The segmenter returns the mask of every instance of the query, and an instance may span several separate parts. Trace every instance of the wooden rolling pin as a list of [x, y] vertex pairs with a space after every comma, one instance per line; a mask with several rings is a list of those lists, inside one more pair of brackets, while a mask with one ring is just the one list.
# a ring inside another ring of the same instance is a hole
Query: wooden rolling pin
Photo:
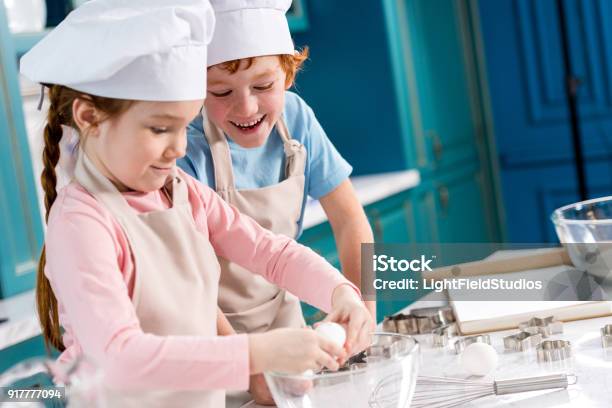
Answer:
[[423, 273], [422, 277], [428, 279], [441, 280], [447, 278], [501, 274], [550, 267], [560, 265], [572, 265], [571, 260], [565, 248], [559, 247], [541, 253], [519, 256], [506, 259], [494, 260], [484, 260], [453, 265], [439, 268], [435, 268], [430, 272]]

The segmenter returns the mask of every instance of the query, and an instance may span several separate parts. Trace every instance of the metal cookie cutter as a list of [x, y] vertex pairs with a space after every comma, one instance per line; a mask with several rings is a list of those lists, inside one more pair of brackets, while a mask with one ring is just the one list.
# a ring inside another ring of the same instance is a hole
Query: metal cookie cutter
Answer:
[[416, 320], [419, 332], [420, 334], [429, 333], [433, 330], [442, 326], [447, 325], [455, 321], [454, 315], [451, 307], [447, 306], [443, 307], [432, 307], [412, 309], [411, 314]]
[[450, 338], [457, 335], [457, 329], [455, 323], [443, 326], [442, 326], [433, 330], [432, 333], [432, 343], [433, 347], [443, 347], [447, 346]]
[[545, 340], [540, 343], [537, 347], [537, 356], [538, 362], [547, 362], [564, 360], [571, 357], [571, 345], [569, 341], [559, 340]]
[[460, 354], [468, 345], [479, 342], [485, 343], [491, 345], [491, 340], [490, 335], [486, 334], [482, 334], [484, 335], [479, 335], [471, 336], [459, 339], [454, 343], [455, 350], [456, 354]]
[[402, 334], [413, 335], [419, 333], [417, 322], [415, 316], [409, 315], [400, 314], [395, 317], [395, 322], [397, 329], [397, 333]]
[[528, 321], [519, 324], [519, 329], [526, 332], [533, 333], [540, 333], [544, 339], [553, 334], [563, 333], [563, 326], [562, 322], [555, 320], [553, 315], [545, 318], [540, 318], [536, 317], [532, 318]]
[[504, 347], [506, 350], [519, 351], [524, 351], [532, 348], [536, 346], [541, 343], [542, 339], [542, 335], [539, 333], [531, 333], [522, 331], [516, 334], [504, 337]]
[[384, 332], [395, 333], [397, 333], [397, 326], [395, 316], [385, 316], [385, 317], [382, 324], [382, 328]]
[[612, 347], [612, 324], [609, 324], [601, 328], [601, 332], [602, 346], [604, 348]]

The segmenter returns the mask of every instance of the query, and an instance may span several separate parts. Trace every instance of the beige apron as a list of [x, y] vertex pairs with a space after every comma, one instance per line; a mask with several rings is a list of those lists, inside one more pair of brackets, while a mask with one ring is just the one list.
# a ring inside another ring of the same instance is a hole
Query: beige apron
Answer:
[[[214, 169], [216, 191], [224, 200], [252, 218], [265, 228], [275, 233], [295, 238], [298, 231], [298, 221], [301, 214], [304, 190], [306, 155], [305, 147], [289, 136], [286, 126], [282, 118], [278, 120], [276, 127], [284, 145], [285, 157], [285, 179], [277, 184], [257, 189], [236, 190], [230, 152], [227, 140], [221, 129], [209, 122], [203, 111], [203, 126], [211, 151]], [[219, 292], [219, 305], [233, 327], [238, 332], [264, 332], [274, 328], [289, 327], [305, 327], [299, 299], [259, 276], [220, 257], [219, 261], [222, 269]]]
[[[141, 214], [136, 213], [110, 181], [101, 174], [83, 153], [79, 152], [75, 172], [75, 179], [118, 220], [128, 239], [135, 268], [134, 286], [132, 300], [143, 331], [161, 336], [180, 335], [191, 335], [209, 337], [216, 336], [217, 291], [220, 269], [215, 253], [208, 239], [196, 229], [189, 201], [186, 182], [175, 176], [170, 177], [167, 186], [171, 187], [172, 208]], [[158, 390], [128, 392], [108, 391], [108, 407], [206, 407], [215, 408], [224, 406], [224, 392], [220, 390], [212, 391], [183, 391]]]

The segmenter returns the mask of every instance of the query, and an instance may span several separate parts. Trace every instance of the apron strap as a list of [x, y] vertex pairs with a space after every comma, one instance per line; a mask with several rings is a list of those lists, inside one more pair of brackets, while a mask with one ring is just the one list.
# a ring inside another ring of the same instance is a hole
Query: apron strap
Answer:
[[208, 142], [211, 152], [215, 182], [215, 190], [227, 201], [229, 189], [235, 189], [233, 169], [231, 159], [231, 153], [225, 136], [222, 130], [217, 126], [212, 124], [208, 119], [204, 107], [202, 110], [202, 119], [204, 134]]
[[[83, 187], [113, 213], [119, 219], [130, 217], [138, 218], [137, 213], [132, 209], [116, 187], [108, 178], [101, 174], [85, 153], [82, 148], [78, 148], [74, 177]], [[177, 177], [175, 171], [172, 175], [172, 201], [171, 205], [188, 202], [188, 192], [186, 182]]]
[[98, 170], [85, 153], [81, 147], [78, 147], [77, 160], [75, 167], [74, 177], [83, 187], [106, 207], [120, 218], [119, 214], [124, 217], [128, 217], [132, 215], [136, 218], [136, 214], [111, 181], [103, 175]]
[[171, 188], [172, 194], [172, 208], [176, 205], [181, 205], [189, 203], [188, 194], [187, 182], [179, 176], [176, 171], [173, 174], [171, 182], [172, 182]]
[[306, 157], [306, 151], [304, 146], [296, 140], [291, 137], [288, 130], [282, 115], [277, 122], [276, 127], [284, 145], [285, 159], [285, 178], [303, 175], [305, 171]]
[[[235, 189], [235, 182], [230, 149], [226, 137], [223, 132], [219, 127], [212, 124], [208, 119], [204, 107], [202, 110], [202, 119], [204, 134], [210, 147], [213, 164], [216, 191], [226, 200], [229, 190]], [[290, 136], [282, 115], [277, 122], [276, 127], [277, 131], [283, 142], [285, 157], [285, 179], [294, 176], [304, 175], [306, 160], [306, 151], [304, 146]]]

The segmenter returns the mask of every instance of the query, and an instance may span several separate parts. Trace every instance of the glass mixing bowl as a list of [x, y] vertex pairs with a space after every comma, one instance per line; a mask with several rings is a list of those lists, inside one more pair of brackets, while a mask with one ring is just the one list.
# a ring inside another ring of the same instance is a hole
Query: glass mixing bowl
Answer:
[[572, 261], [576, 268], [583, 270], [594, 276], [608, 280], [612, 279], [611, 271], [612, 267], [612, 196], [575, 203], [561, 207], [553, 212], [551, 219], [555, 226], [556, 232], [561, 243], [565, 246]]
[[408, 407], [412, 398], [416, 382], [419, 363], [420, 350], [418, 342], [410, 336], [388, 333], [373, 333], [371, 341], [371, 346], [359, 355], [351, 358], [348, 363], [337, 372], [323, 370], [318, 373], [306, 373], [299, 375], [293, 375], [271, 372], [265, 373], [266, 380], [276, 403], [279, 408], [315, 408], [324, 407], [347, 408], [401, 408]]

